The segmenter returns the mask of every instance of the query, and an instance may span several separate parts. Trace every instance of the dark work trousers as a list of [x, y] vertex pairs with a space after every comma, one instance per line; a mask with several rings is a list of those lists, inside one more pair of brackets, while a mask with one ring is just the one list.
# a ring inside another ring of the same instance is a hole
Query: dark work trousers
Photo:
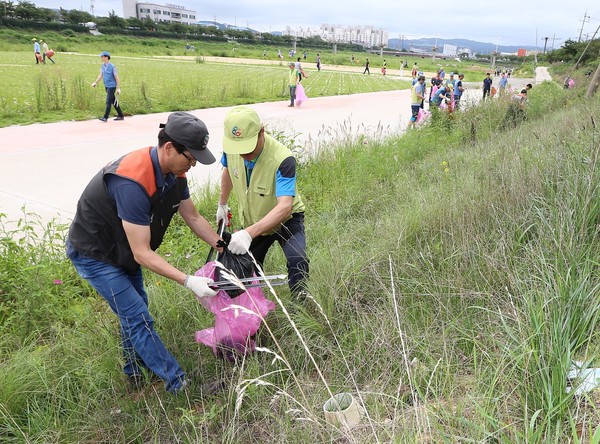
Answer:
[[258, 263], [262, 267], [267, 253], [272, 244], [276, 241], [280, 244], [286, 257], [288, 273], [288, 283], [290, 288], [293, 293], [297, 293], [305, 287], [305, 281], [308, 277], [309, 269], [309, 262], [306, 252], [306, 238], [304, 228], [304, 213], [293, 213], [291, 219], [284, 223], [281, 228], [274, 233], [269, 235], [258, 236], [251, 242], [250, 251]]
[[120, 107], [117, 99], [115, 94], [116, 90], [116, 87], [106, 87], [106, 107], [105, 112], [103, 117], [107, 120], [110, 114], [111, 108], [113, 105], [117, 112], [119, 117], [123, 117], [123, 113]]

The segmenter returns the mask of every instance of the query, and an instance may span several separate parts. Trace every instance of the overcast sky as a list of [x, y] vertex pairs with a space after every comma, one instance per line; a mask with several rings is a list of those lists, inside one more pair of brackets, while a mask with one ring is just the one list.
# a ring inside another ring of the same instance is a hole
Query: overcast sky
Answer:
[[[544, 47], [544, 37], [549, 37], [548, 44], [549, 49], [553, 41], [556, 48], [560, 47], [563, 41], [569, 38], [577, 40], [583, 27], [583, 37], [591, 38], [600, 24], [600, 2], [596, 0], [548, 0], [544, 1], [524, 0], [507, 0], [491, 2], [468, 0], [445, 2], [425, 2], [394, 0], [377, 0], [373, 2], [362, 0], [306, 0], [285, 2], [273, 0], [253, 0], [239, 1], [217, 0], [155, 0], [156, 4], [177, 4], [196, 11], [197, 20], [215, 20], [219, 22], [247, 26], [261, 32], [283, 31], [286, 25], [318, 27], [323, 23], [343, 25], [371, 25], [388, 31], [390, 38], [397, 38], [402, 35], [407, 40], [423, 37], [462, 38], [503, 45], [536, 45], [536, 33], [539, 47]], [[91, 0], [32, 0], [38, 7], [79, 9], [89, 12]], [[113, 9], [119, 16], [123, 15], [122, 0], [93, 0], [95, 16], [107, 16]]]

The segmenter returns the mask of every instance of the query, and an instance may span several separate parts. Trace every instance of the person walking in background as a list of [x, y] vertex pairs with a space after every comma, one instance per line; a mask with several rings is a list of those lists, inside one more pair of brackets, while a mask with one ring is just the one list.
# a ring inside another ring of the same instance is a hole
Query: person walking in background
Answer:
[[103, 62], [97, 79], [92, 83], [92, 87], [96, 87], [97, 83], [102, 79], [106, 90], [106, 106], [104, 116], [98, 120], [106, 123], [113, 105], [118, 115], [114, 120], [119, 121], [124, 120], [124, 116], [118, 101], [118, 96], [121, 92], [120, 85], [120, 80], [117, 72], [117, 68], [110, 61], [110, 52], [104, 51], [99, 55]]
[[490, 73], [488, 72], [483, 80], [483, 100], [486, 100], [486, 98], [489, 98], [492, 86], [493, 81], [491, 77], [490, 78]]
[[295, 64], [295, 68], [298, 72], [298, 82], [301, 82], [303, 77], [307, 78], [308, 77], [303, 70], [302, 66], [301, 65], [301, 59], [299, 56]]
[[296, 95], [296, 89], [298, 81], [298, 75], [299, 73], [294, 62], [289, 62], [289, 70], [290, 68], [289, 77], [289, 81], [290, 101], [290, 105], [287, 107], [294, 107], [294, 103]]
[[36, 38], [34, 38], [32, 39], [34, 50], [34, 54], [36, 62], [36, 64], [39, 64], [44, 61], [42, 61], [40, 45]]
[[306, 240], [304, 226], [304, 217], [305, 207], [298, 190], [296, 178], [296, 159], [288, 148], [266, 133], [259, 116], [252, 108], [245, 106], [237, 106], [229, 111], [225, 117], [224, 124], [221, 189], [216, 218], [217, 226], [221, 220], [227, 221], [228, 200], [232, 191], [238, 203], [238, 213], [242, 229], [233, 233], [227, 249], [235, 254], [251, 253], [261, 267], [268, 251], [275, 241], [279, 243], [287, 259], [288, 281], [292, 293], [298, 296], [305, 288], [305, 283], [309, 273], [309, 262], [306, 252]]
[[413, 79], [417, 78], [418, 68], [417, 63], [415, 62], [412, 69], [411, 74], [411, 75]]
[[47, 43], [43, 40], [39, 40], [42, 45], [42, 53], [43, 63], [46, 63], [46, 58], [48, 58], [54, 65], [55, 63], [53, 59], [52, 58], [53, 54], [54, 56], [54, 52], [50, 50], [49, 49]]
[[190, 290], [200, 299], [217, 295], [209, 286], [214, 280], [204, 277], [189, 275], [170, 264], [154, 251], [160, 246], [174, 214], [178, 213], [195, 235], [220, 251], [220, 237], [205, 218], [199, 214], [191, 198], [185, 174], [198, 162], [208, 166], [216, 161], [207, 147], [208, 131], [205, 124], [193, 115], [183, 112], [169, 114], [166, 125], [161, 123], [157, 146], [135, 150], [104, 166], [92, 179], [83, 192], [66, 240], [66, 253], [80, 276], [87, 280], [105, 300], [120, 320], [124, 361], [124, 373], [136, 389], [146, 382], [147, 372], [152, 372], [164, 380], [166, 391], [176, 394], [187, 386], [188, 380], [178, 362], [166, 348], [153, 325], [154, 321], [148, 309], [148, 296], [144, 287], [142, 267], [176, 282]]
[[416, 123], [418, 116], [424, 100], [425, 94], [425, 75], [421, 75], [417, 78], [417, 82], [412, 85], [411, 90], [411, 116], [409, 125], [414, 127]]
[[369, 63], [369, 59], [367, 57], [365, 65], [365, 70], [364, 68], [363, 74], [368, 73], [370, 75]]
[[463, 74], [459, 74], [454, 86], [454, 110], [458, 110], [461, 98], [464, 91], [463, 83], [464, 76]]
[[384, 58], [381, 70], [383, 76], [387, 75], [386, 74], [387, 68], [387, 64], [385, 59]]
[[505, 73], [502, 73], [499, 82], [499, 96], [503, 96], [505, 95], [508, 82], [508, 80]]
[[454, 77], [454, 72], [450, 72], [449, 74], [449, 78], [447, 79], [446, 79], [445, 83], [447, 86], [450, 85], [452, 89], [453, 90], [455, 86], [456, 80]]
[[319, 53], [317, 53], [317, 61], [316, 65], [319, 72], [321, 68], [321, 58]]

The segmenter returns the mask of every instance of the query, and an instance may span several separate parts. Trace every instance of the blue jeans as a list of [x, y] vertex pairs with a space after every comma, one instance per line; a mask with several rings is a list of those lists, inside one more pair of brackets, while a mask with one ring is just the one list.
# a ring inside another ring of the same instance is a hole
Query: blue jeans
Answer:
[[107, 94], [106, 99], [106, 105], [105, 112], [103, 117], [107, 120], [110, 114], [111, 108], [113, 105], [117, 113], [120, 118], [124, 116], [117, 99], [115, 94], [116, 90], [116, 87], [106, 87], [105, 89]]
[[288, 283], [290, 288], [293, 293], [297, 293], [305, 288], [305, 281], [308, 276], [309, 270], [309, 262], [306, 252], [306, 238], [304, 228], [304, 213], [294, 213], [291, 219], [284, 223], [282, 227], [273, 234], [261, 236], [257, 236], [251, 243], [250, 250], [257, 262], [262, 266], [267, 253], [272, 244], [276, 241], [280, 244], [286, 257], [288, 272]]
[[148, 297], [144, 288], [141, 268], [132, 276], [120, 268], [88, 257], [68, 246], [67, 254], [80, 276], [87, 280], [108, 303], [110, 307], [120, 320], [123, 351], [125, 363], [123, 372], [129, 377], [141, 375], [144, 369], [149, 369], [163, 380], [167, 391], [174, 392], [180, 389], [185, 375], [175, 358], [168, 352], [158, 334], [153, 327], [153, 319], [148, 310]]

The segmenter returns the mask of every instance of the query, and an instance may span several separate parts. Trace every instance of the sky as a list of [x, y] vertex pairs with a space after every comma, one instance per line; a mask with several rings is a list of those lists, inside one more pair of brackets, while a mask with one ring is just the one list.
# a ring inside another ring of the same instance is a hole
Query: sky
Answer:
[[[506, 0], [486, 3], [480, 0], [468, 0], [444, 2], [432, 14], [432, 2], [418, 2], [402, 0], [376, 0], [373, 4], [363, 0], [308, 0], [284, 2], [280, 0], [248, 0], [244, 1], [212, 0], [154, 0], [156, 4], [177, 4], [196, 11], [197, 20], [208, 20], [240, 26], [246, 26], [261, 32], [284, 31], [286, 26], [319, 28], [322, 23], [341, 25], [369, 25], [389, 31], [388, 38], [403, 38], [407, 41], [423, 37], [446, 39], [461, 38], [502, 45], [535, 46], [542, 48], [546, 37], [548, 46], [558, 48], [569, 38], [578, 41], [581, 32], [583, 39], [592, 37], [600, 25], [600, 2], [593, 0], [566, 1], [562, 0], [548, 0], [544, 2], [529, 0]], [[90, 5], [93, 1], [95, 16], [107, 16], [113, 9], [119, 17], [123, 15], [122, 0], [33, 0], [37, 7], [76, 9], [91, 12]]]

